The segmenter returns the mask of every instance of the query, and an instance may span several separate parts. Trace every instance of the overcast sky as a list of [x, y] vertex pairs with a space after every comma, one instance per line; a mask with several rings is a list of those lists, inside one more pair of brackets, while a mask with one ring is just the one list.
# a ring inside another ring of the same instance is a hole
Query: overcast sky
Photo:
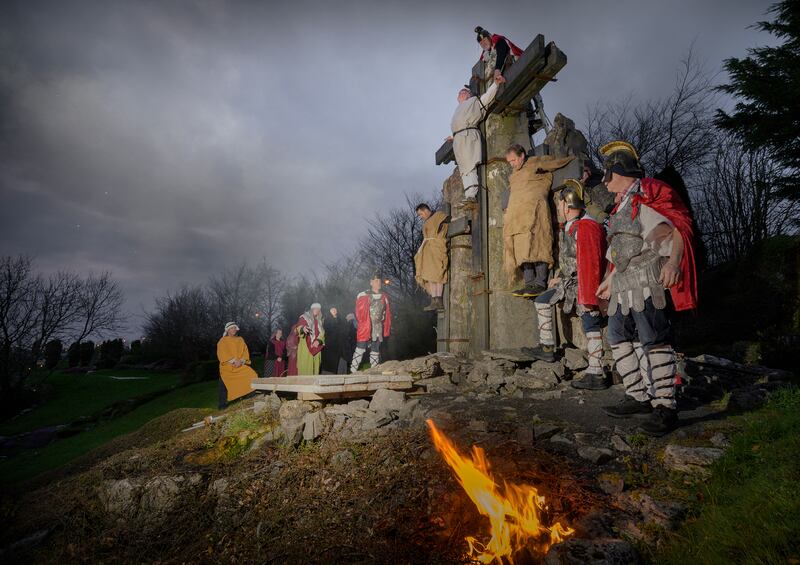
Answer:
[[0, 254], [31, 253], [42, 269], [111, 270], [124, 286], [129, 312], [140, 313], [155, 297], [184, 284], [202, 283], [216, 270], [264, 256], [287, 273], [302, 273], [352, 251], [368, 217], [403, 202], [405, 193], [438, 191], [452, 167], [434, 167], [434, 153], [447, 133], [457, 91], [480, 53], [472, 29], [477, 25], [508, 36], [523, 48], [539, 32], [568, 55], [568, 65], [542, 93], [549, 116], [562, 111], [581, 126], [588, 105], [632, 92], [638, 97], [655, 96], [671, 87], [677, 67], [692, 42], [712, 73], [720, 70], [723, 58], [744, 55], [747, 47], [765, 43], [770, 38], [747, 27], [763, 18], [770, 2], [741, 0], [527, 1], [515, 3], [409, 1], [313, 2], [133, 1], [0, 1]]

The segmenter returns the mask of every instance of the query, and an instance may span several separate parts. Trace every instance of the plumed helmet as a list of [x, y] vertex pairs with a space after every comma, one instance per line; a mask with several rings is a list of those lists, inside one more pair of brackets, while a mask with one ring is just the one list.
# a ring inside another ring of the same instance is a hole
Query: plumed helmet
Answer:
[[644, 170], [640, 163], [638, 154], [632, 145], [624, 141], [613, 141], [606, 144], [600, 148], [600, 152], [604, 159], [603, 167], [606, 174], [606, 183], [610, 178], [610, 173], [614, 172], [620, 175], [628, 177], [640, 178], [644, 177]]
[[562, 185], [556, 189], [559, 199], [567, 204], [567, 207], [572, 209], [585, 210], [586, 206], [583, 196], [584, 187], [580, 181], [575, 179], [569, 178], [571, 179], [566, 179]]
[[480, 26], [476, 26], [474, 30], [474, 31], [477, 35], [477, 41], [480, 42], [482, 38], [491, 38], [491, 34], [486, 30]]

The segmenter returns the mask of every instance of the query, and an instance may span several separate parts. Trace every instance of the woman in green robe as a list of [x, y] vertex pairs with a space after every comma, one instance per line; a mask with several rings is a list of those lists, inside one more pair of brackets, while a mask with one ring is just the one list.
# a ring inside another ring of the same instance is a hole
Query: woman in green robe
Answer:
[[299, 340], [297, 355], [297, 363], [298, 375], [316, 375], [320, 374], [321, 352], [324, 347], [325, 336], [320, 303], [314, 303], [307, 312], [301, 315], [295, 327], [300, 339]]

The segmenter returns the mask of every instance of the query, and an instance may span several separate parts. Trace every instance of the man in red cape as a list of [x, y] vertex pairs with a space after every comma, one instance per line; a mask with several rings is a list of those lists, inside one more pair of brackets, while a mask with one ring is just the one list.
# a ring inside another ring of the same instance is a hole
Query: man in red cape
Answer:
[[482, 49], [480, 60], [486, 63], [484, 77], [476, 77], [485, 80], [497, 81], [500, 83], [505, 82], [503, 72], [510, 62], [517, 60], [522, 54], [524, 50], [521, 49], [504, 36], [496, 34], [491, 34], [483, 28], [479, 26], [474, 29], [477, 34], [477, 40]]
[[370, 366], [374, 367], [380, 363], [380, 348], [383, 341], [389, 337], [391, 329], [391, 312], [388, 295], [382, 289], [382, 280], [379, 273], [375, 272], [370, 281], [370, 289], [359, 293], [356, 299], [355, 315], [357, 323], [356, 348], [351, 363], [351, 373], [357, 372], [362, 358], [368, 348], [370, 352]]
[[609, 246], [607, 256], [611, 264], [606, 277], [598, 290], [598, 296], [608, 300], [608, 339], [618, 372], [622, 376], [627, 395], [618, 405], [605, 407], [605, 412], [614, 417], [628, 417], [638, 414], [649, 414], [650, 418], [641, 425], [642, 430], [651, 435], [663, 435], [677, 425], [676, 386], [676, 356], [671, 344], [671, 329], [669, 317], [670, 299], [675, 311], [690, 310], [697, 307], [697, 281], [694, 257], [694, 236], [690, 213], [676, 191], [666, 183], [645, 177], [635, 149], [624, 141], [614, 141], [601, 148], [606, 173], [604, 181], [609, 191], [615, 194], [617, 204], [609, 218], [608, 229]]
[[555, 341], [553, 331], [553, 305], [562, 302], [564, 313], [576, 312], [580, 317], [587, 340], [588, 368], [581, 377], [572, 381], [572, 387], [593, 390], [606, 389], [608, 385], [602, 363], [603, 350], [601, 332], [602, 317], [599, 307], [600, 301], [596, 293], [605, 269], [605, 234], [603, 228], [597, 221], [586, 214], [582, 184], [574, 179], [567, 179], [562, 187], [558, 189], [557, 207], [559, 218], [565, 221], [559, 244], [559, 268], [555, 277], [550, 280], [549, 289], [535, 299], [539, 333], [539, 345], [534, 348], [524, 348], [523, 351], [539, 359], [551, 362], [555, 360]]

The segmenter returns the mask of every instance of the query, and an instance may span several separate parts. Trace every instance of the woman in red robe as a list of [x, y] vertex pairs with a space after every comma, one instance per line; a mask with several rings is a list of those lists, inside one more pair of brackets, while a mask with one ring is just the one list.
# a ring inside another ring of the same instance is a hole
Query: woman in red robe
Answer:
[[283, 338], [283, 333], [282, 329], [277, 329], [271, 336], [267, 346], [267, 354], [265, 360], [264, 377], [278, 377], [285, 376], [285, 361], [284, 357], [286, 348], [286, 342]]

